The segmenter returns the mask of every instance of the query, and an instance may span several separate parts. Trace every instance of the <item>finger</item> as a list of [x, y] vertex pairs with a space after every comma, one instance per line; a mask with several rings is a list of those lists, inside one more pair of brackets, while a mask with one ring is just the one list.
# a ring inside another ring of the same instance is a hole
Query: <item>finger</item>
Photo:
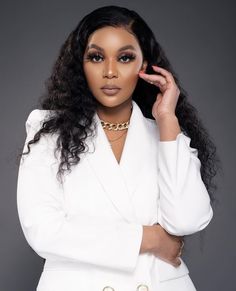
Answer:
[[162, 86], [166, 85], [167, 82], [165, 78], [161, 76], [155, 75], [150, 75], [143, 73], [139, 73], [139, 76], [145, 80], [146, 81], [150, 83], [152, 82], [153, 84], [157, 84]]
[[165, 82], [166, 82], [166, 78], [164, 76], [155, 74], [148, 74], [142, 71], [140, 71], [139, 74], [139, 76], [145, 78], [145, 79], [156, 80], [161, 80]]
[[153, 65], [152, 67], [154, 71], [155, 71], [162, 74], [166, 78], [167, 82], [173, 82], [174, 80], [174, 79], [171, 73], [163, 68], [159, 67], [160, 66], [155, 66]]

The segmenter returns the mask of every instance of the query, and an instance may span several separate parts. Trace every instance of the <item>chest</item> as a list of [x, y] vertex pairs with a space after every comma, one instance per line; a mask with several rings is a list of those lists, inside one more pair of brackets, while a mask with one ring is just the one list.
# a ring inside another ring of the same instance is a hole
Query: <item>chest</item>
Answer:
[[[130, 125], [128, 132], [120, 138], [117, 137], [124, 132], [119, 133], [115, 136], [110, 134], [107, 136], [102, 127], [98, 125], [96, 136], [86, 141], [89, 151], [82, 155], [82, 159], [79, 164], [74, 167], [72, 172], [67, 176], [64, 187], [64, 193], [67, 207], [67, 211], [73, 215], [77, 215], [85, 217], [94, 217], [101, 219], [135, 221], [144, 224], [151, 224], [156, 221], [159, 204], [158, 167], [158, 144], [154, 131], [138, 120]], [[111, 147], [110, 140], [113, 141]]]
[[118, 164], [120, 162], [124, 146], [127, 134], [127, 130], [123, 130], [125, 131], [105, 131], [106, 137], [109, 143], [113, 153], [116, 159]]
[[[150, 225], [157, 221], [157, 213], [159, 202], [158, 173], [157, 174], [155, 163], [150, 164], [150, 162], [138, 170], [138, 174], [131, 179], [123, 169], [118, 164], [108, 168], [105, 161], [95, 169], [91, 165], [86, 158], [76, 167], [67, 178], [64, 187], [64, 195], [67, 207], [66, 211], [72, 215], [78, 215], [82, 217], [97, 217], [97, 219], [121, 220], [125, 217], [132, 216], [135, 221], [143, 224]], [[101, 180], [101, 174], [105, 178]]]

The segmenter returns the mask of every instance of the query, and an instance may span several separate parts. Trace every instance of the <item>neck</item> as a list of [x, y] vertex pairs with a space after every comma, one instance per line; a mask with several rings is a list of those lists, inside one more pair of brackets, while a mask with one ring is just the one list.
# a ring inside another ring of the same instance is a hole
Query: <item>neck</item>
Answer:
[[132, 104], [131, 100], [128, 101], [130, 102], [126, 102], [118, 106], [112, 107], [98, 106], [97, 110], [97, 114], [100, 119], [106, 122], [115, 123], [121, 123], [125, 122], [129, 120], [132, 112], [131, 110]]

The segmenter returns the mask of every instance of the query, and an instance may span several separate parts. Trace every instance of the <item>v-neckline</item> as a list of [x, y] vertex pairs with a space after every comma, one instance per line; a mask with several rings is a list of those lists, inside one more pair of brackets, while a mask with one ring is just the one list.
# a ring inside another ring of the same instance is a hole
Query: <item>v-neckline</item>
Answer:
[[142, 178], [143, 171], [146, 171], [147, 167], [155, 161], [152, 152], [157, 153], [153, 150], [156, 146], [153, 135], [155, 135], [154, 129], [149, 129], [148, 124], [145, 120], [141, 111], [137, 104], [133, 100], [133, 111], [130, 119], [130, 123], [119, 164], [112, 150], [99, 118], [95, 115], [94, 119], [95, 131], [95, 135], [90, 136], [88, 140], [88, 148], [89, 152], [85, 156], [86, 160], [108, 195], [119, 213], [128, 221], [132, 221], [136, 218], [132, 208], [131, 199], [135, 192], [135, 190]]
[[123, 165], [127, 149], [127, 144], [129, 140], [130, 132], [130, 127], [132, 127], [132, 122], [134, 114], [134, 105], [132, 101], [133, 108], [130, 116], [130, 120], [129, 127], [127, 131], [126, 137], [124, 143], [122, 151], [120, 158], [120, 161], [118, 162], [114, 153], [112, 149], [112, 147], [104, 130], [101, 124], [101, 120], [98, 115], [96, 111], [96, 114], [95, 112], [98, 122], [99, 120], [98, 125], [103, 136], [104, 136], [105, 142], [108, 148], [111, 153], [112, 157], [116, 164], [119, 168]]
[[125, 139], [122, 142], [121, 151], [119, 153], [119, 161], [118, 161], [116, 156], [115, 151], [112, 146], [111, 142], [110, 142], [108, 137], [105, 131], [104, 132], [106, 136], [107, 140], [107, 141], [112, 152], [116, 160], [118, 165], [120, 166], [120, 165], [122, 158], [126, 142], [129, 129], [128, 131], [127, 129], [127, 132], [122, 135], [125, 135]]

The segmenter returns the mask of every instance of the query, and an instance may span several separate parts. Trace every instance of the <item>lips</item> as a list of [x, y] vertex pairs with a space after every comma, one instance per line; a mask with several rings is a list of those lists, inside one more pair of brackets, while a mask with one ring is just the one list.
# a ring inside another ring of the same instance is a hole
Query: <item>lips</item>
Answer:
[[101, 89], [121, 89], [119, 87], [115, 85], [107, 84], [108, 85], [104, 85]]
[[116, 95], [120, 90], [120, 88], [114, 85], [106, 85], [101, 88], [101, 89], [106, 95], [111, 96]]

